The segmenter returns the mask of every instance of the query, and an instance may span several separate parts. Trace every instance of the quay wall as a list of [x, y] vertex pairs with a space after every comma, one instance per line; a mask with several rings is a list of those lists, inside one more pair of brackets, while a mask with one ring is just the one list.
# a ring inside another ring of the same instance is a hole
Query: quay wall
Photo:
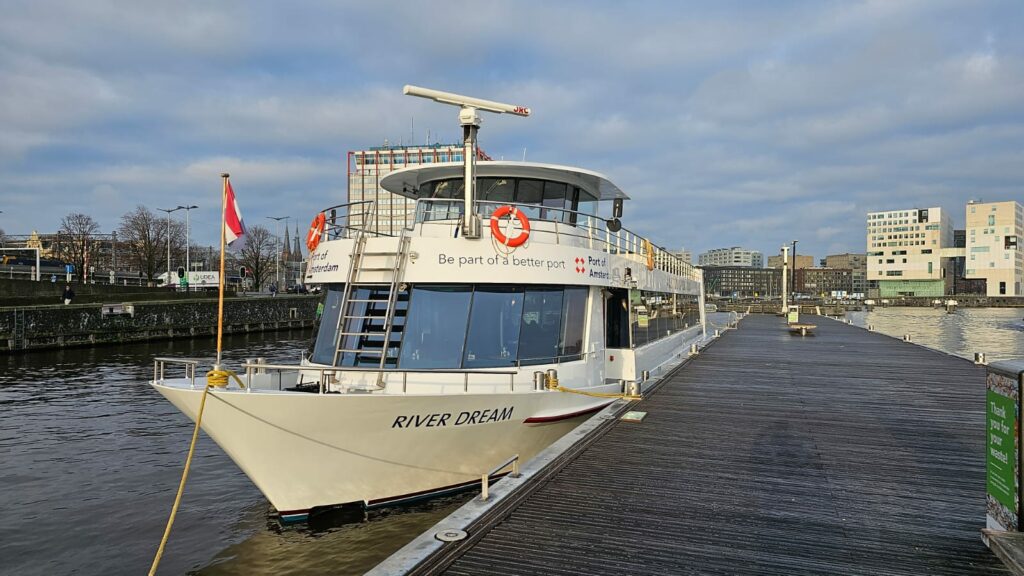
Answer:
[[[131, 308], [110, 307], [98, 304], [83, 304], [18, 307], [0, 307], [0, 353], [156, 340], [215, 336], [217, 327], [217, 300], [193, 300], [140, 302], [120, 304]], [[312, 327], [319, 298], [314, 295], [283, 295], [274, 297], [227, 298], [224, 305], [224, 334]]]
[[[153, 287], [113, 285], [105, 283], [70, 283], [75, 294], [74, 303], [91, 303], [162, 300], [181, 300], [209, 298], [216, 298], [216, 292], [178, 292], [169, 288], [157, 288]], [[62, 304], [62, 293], [67, 283], [63, 281], [52, 283], [47, 276], [40, 282], [23, 279], [0, 278], [0, 307], [45, 305], [50, 304]]]

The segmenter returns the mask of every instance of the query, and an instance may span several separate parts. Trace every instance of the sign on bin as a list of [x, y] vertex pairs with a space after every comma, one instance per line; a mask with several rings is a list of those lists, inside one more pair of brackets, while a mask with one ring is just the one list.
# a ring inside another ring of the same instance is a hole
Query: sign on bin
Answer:
[[1006, 531], [1018, 531], [1020, 527], [1020, 446], [1021, 374], [1024, 369], [1024, 363], [1018, 362], [997, 362], [989, 365], [986, 380], [986, 512], [988, 528]]

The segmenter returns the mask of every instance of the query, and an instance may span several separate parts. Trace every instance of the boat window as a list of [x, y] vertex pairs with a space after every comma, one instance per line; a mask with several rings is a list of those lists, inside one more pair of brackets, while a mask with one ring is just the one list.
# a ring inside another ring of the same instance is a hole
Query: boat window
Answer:
[[520, 340], [519, 358], [522, 365], [530, 365], [556, 362], [560, 334], [563, 290], [551, 288], [528, 288], [525, 293]]
[[586, 323], [587, 299], [590, 289], [586, 287], [566, 287], [564, 291], [562, 318], [562, 329], [559, 344], [559, 354], [561, 361], [578, 359], [583, 351], [584, 330]]
[[522, 211], [530, 218], [539, 218], [541, 213], [539, 206], [542, 204], [543, 200], [543, 194], [544, 182], [540, 180], [521, 179], [518, 183], [516, 194], [516, 204], [533, 204], [538, 206], [537, 208], [529, 206], [521, 206]]
[[405, 327], [399, 364], [403, 368], [454, 368], [460, 365], [463, 355], [463, 348], [470, 309], [472, 290], [470, 286], [442, 286], [415, 286], [412, 291], [409, 312]]
[[568, 184], [549, 181], [545, 182], [543, 200], [543, 206], [550, 208], [554, 208], [559, 210], [545, 210], [542, 219], [564, 222], [568, 220], [563, 209], [567, 208], [571, 208], [571, 204], [566, 204], [566, 197], [569, 190]]
[[699, 304], [696, 296], [633, 290], [631, 294], [631, 321], [634, 347], [638, 347], [650, 342], [660, 339], [699, 323]]
[[477, 199], [492, 202], [512, 202], [514, 197], [514, 191], [515, 183], [514, 179], [508, 178], [482, 178], [477, 180]]
[[341, 301], [344, 284], [329, 284], [323, 302], [323, 310], [319, 320], [319, 327], [311, 359], [315, 363], [329, 365], [333, 362], [336, 345], [338, 319], [340, 314]]
[[516, 287], [481, 287], [475, 290], [472, 301], [472, 306], [463, 362], [463, 367], [468, 369], [477, 368], [514, 366], [517, 360], [523, 304], [523, 289]]

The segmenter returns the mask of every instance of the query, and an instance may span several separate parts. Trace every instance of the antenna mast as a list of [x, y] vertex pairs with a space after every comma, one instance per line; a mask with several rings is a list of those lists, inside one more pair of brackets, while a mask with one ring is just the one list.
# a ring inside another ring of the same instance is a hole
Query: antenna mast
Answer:
[[478, 111], [483, 111], [501, 114], [506, 113], [522, 116], [530, 116], [530, 109], [526, 107], [475, 98], [406, 84], [402, 94], [430, 99], [436, 102], [460, 107], [459, 118], [460, 124], [463, 128], [463, 146], [465, 207], [463, 221], [463, 236], [468, 239], [478, 239], [481, 235], [481, 221], [479, 215], [475, 213], [475, 169], [477, 153], [477, 136], [481, 120]]

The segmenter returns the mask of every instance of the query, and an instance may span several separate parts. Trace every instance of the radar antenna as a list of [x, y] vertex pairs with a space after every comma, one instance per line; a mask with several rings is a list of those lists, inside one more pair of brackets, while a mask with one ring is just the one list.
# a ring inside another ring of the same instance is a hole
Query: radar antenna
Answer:
[[531, 112], [528, 107], [513, 105], [410, 85], [406, 85], [403, 90], [403, 94], [430, 99], [436, 102], [460, 107], [459, 120], [463, 130], [464, 141], [463, 145], [465, 207], [463, 222], [463, 236], [468, 239], [478, 239], [481, 235], [481, 219], [474, 211], [475, 193], [475, 171], [477, 155], [477, 134], [482, 120], [476, 111], [483, 111], [501, 114], [507, 113], [522, 116], [529, 116]]

